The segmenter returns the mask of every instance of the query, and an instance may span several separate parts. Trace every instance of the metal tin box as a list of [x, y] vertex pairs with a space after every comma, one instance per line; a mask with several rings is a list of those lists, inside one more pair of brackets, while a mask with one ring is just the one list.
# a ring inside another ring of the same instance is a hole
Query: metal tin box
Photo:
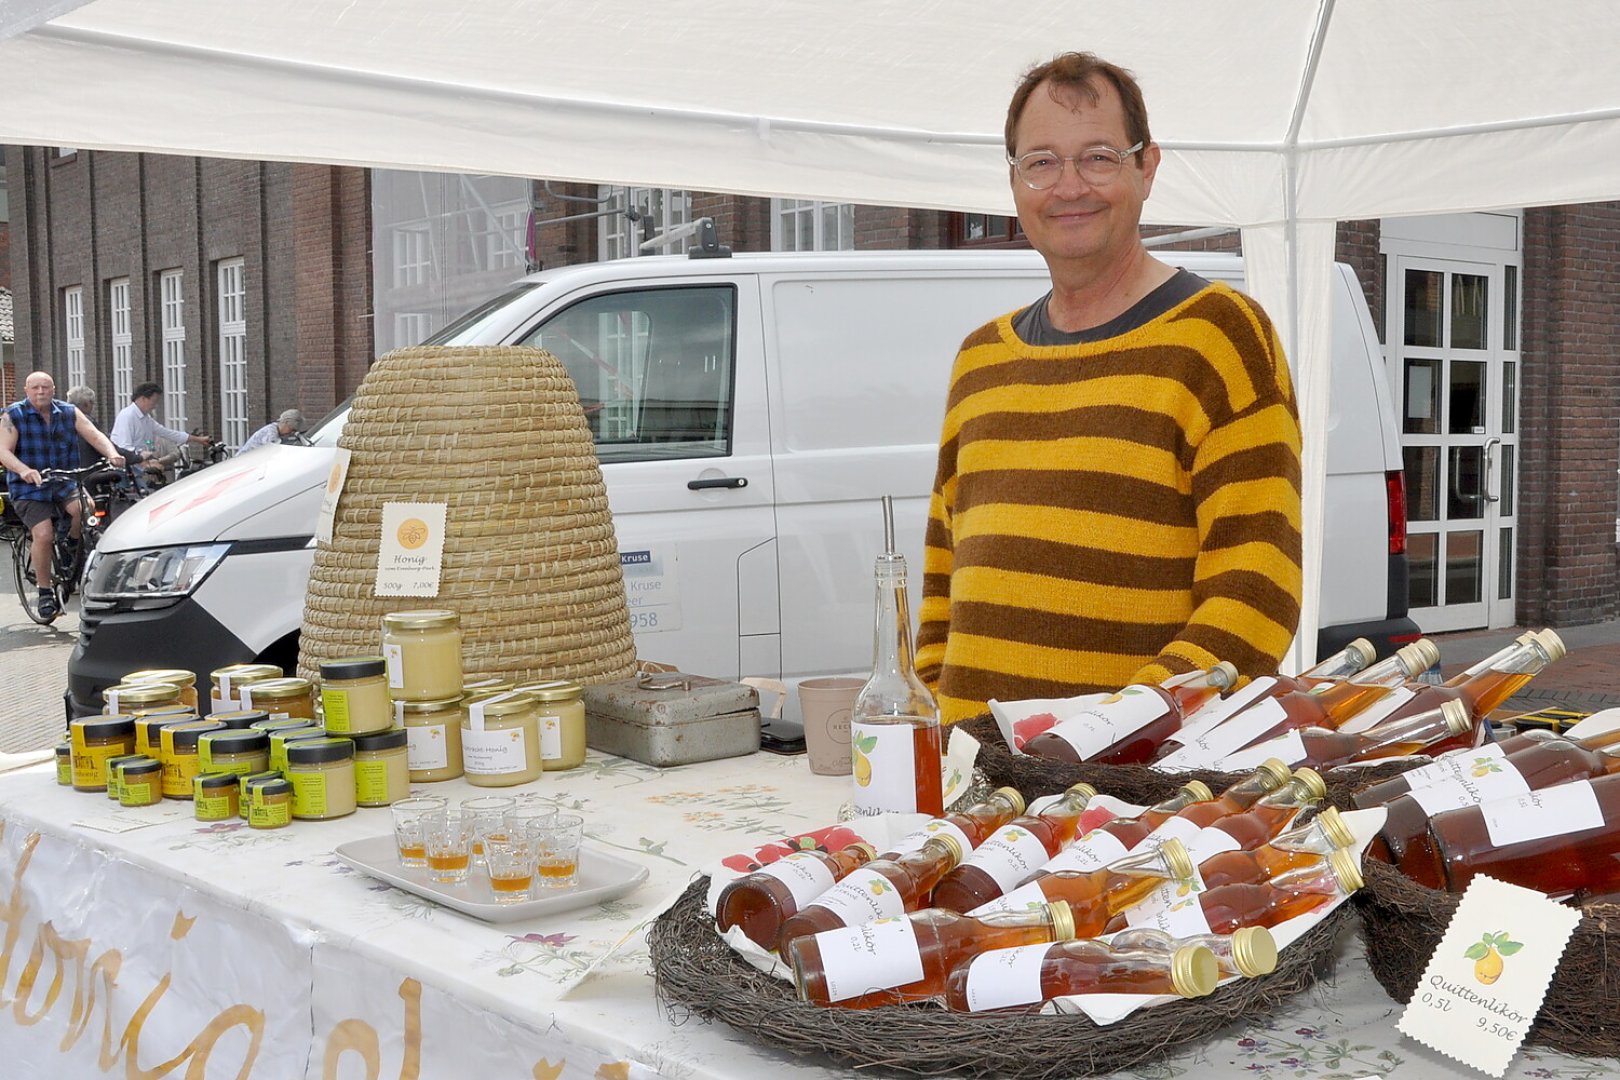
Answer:
[[756, 753], [760, 743], [760, 716], [756, 689], [739, 683], [680, 673], [644, 674], [584, 688], [588, 747], [660, 767], [686, 764]]

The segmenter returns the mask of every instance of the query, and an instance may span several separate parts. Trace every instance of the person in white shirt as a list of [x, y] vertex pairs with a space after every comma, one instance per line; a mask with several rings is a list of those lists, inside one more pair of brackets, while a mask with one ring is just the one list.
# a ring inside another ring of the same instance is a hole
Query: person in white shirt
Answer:
[[135, 386], [131, 402], [118, 413], [112, 428], [111, 439], [116, 446], [136, 448], [144, 461], [156, 457], [156, 441], [160, 436], [178, 445], [188, 442], [205, 446], [213, 442], [209, 435], [192, 435], [161, 425], [151, 415], [161, 401], [163, 392], [161, 385], [153, 381]]
[[289, 409], [282, 412], [276, 421], [265, 425], [253, 433], [236, 452], [240, 454], [260, 446], [278, 443], [295, 433], [305, 430], [306, 423], [301, 412], [296, 409]]

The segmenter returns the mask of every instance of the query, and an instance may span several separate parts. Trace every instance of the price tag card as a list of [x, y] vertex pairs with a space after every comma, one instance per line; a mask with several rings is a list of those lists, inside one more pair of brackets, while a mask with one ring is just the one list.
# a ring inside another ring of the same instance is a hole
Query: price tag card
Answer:
[[315, 530], [315, 536], [319, 542], [331, 544], [336, 508], [344, 486], [351, 459], [351, 450], [338, 448], [335, 452], [324, 493]]
[[384, 503], [382, 510], [381, 538], [375, 593], [377, 597], [433, 597], [438, 595], [446, 530], [446, 503]]
[[1495, 1077], [1503, 1076], [1540, 1008], [1560, 958], [1582, 915], [1579, 910], [1550, 900], [1541, 893], [1480, 876], [1469, 885], [1397, 1028], [1407, 1035], [1460, 1062]]

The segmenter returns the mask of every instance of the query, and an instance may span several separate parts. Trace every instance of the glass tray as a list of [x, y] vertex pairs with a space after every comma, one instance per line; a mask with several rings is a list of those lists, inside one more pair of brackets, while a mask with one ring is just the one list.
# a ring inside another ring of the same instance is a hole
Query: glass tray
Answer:
[[475, 866], [464, 884], [446, 884], [432, 881], [425, 868], [407, 868], [400, 864], [393, 834], [340, 844], [334, 851], [338, 858], [350, 867], [394, 886], [477, 919], [493, 923], [509, 923], [599, 903], [625, 894], [639, 887], [649, 876], [648, 869], [621, 857], [589, 847], [581, 847], [577, 882], [572, 888], [543, 891], [533, 899], [511, 903], [494, 902], [483, 870]]

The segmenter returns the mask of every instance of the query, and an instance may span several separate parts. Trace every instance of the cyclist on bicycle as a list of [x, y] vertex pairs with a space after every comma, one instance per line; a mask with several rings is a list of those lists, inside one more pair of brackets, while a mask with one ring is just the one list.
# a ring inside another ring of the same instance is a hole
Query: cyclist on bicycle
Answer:
[[35, 371], [24, 382], [25, 397], [0, 413], [0, 463], [7, 471], [10, 498], [30, 535], [32, 562], [40, 595], [41, 615], [51, 619], [60, 613], [52, 587], [51, 550], [56, 536], [53, 521], [58, 505], [69, 515], [71, 541], [78, 542], [82, 527], [80, 506], [71, 481], [43, 482], [42, 469], [72, 470], [78, 466], [78, 438], [82, 437], [116, 466], [125, 461], [111, 441], [85, 415], [66, 402], [54, 399], [55, 382], [47, 372]]

